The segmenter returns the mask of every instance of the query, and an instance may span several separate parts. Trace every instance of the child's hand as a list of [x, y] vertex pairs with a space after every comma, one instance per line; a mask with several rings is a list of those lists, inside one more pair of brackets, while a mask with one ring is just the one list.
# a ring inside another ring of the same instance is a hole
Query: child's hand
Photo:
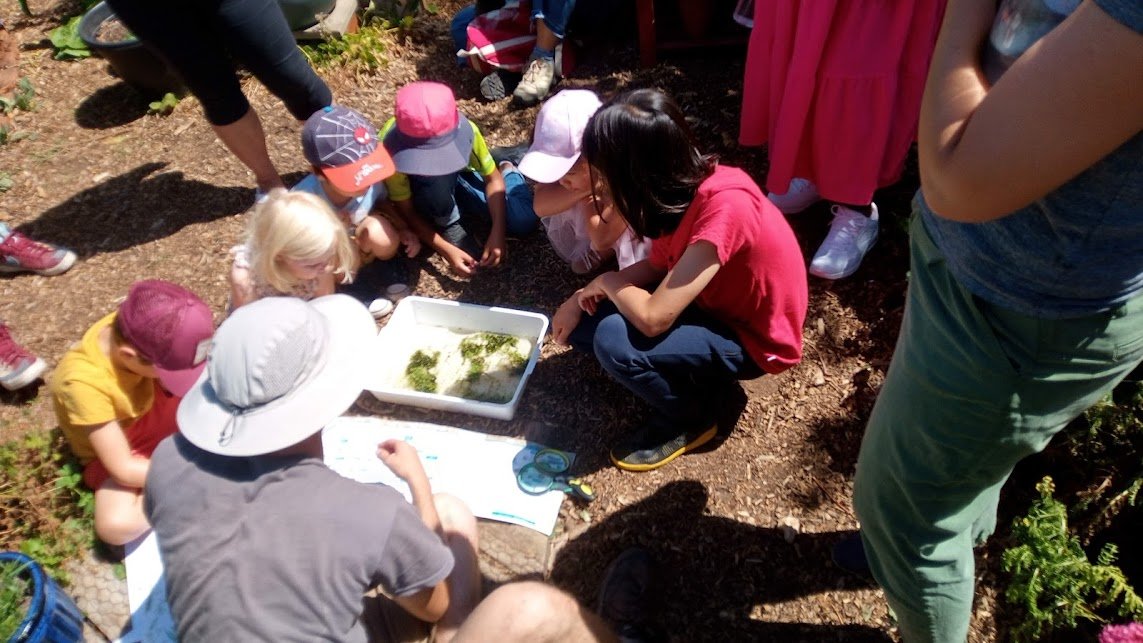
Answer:
[[455, 246], [451, 246], [441, 251], [453, 272], [463, 277], [471, 277], [478, 266], [478, 262], [467, 253]]
[[560, 345], [567, 345], [567, 340], [571, 333], [578, 325], [582, 317], [583, 312], [580, 308], [578, 302], [579, 290], [558, 308], [552, 319], [553, 340]]
[[388, 440], [378, 445], [376, 453], [379, 459], [396, 475], [402, 480], [411, 485], [416, 481], [427, 477], [415, 448], [406, 442], [398, 440]]
[[498, 230], [494, 226], [486, 243], [480, 263], [481, 267], [494, 267], [499, 265], [505, 253], [505, 236], [503, 230]]
[[401, 230], [399, 233], [400, 242], [405, 246], [407, 257], [412, 258], [416, 257], [420, 252], [422, 247], [420, 239], [410, 230]]
[[599, 302], [607, 298], [607, 294], [603, 289], [601, 280], [604, 275], [600, 275], [594, 279], [578, 293], [578, 304], [581, 309], [591, 315], [595, 314]]

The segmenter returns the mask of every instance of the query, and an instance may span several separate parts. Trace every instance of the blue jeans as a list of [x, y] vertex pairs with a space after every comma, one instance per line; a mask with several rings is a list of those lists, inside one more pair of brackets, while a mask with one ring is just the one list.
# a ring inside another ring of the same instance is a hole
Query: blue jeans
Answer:
[[[531, 13], [533, 20], [542, 19], [547, 27], [558, 37], [562, 39], [566, 32], [568, 21], [574, 9], [576, 0], [533, 0]], [[465, 7], [456, 13], [450, 22], [450, 33], [458, 50], [467, 48], [467, 27], [477, 15], [475, 4]]]
[[654, 338], [645, 336], [623, 317], [612, 302], [602, 301], [595, 315], [585, 315], [568, 339], [574, 349], [594, 354], [607, 374], [654, 408], [653, 423], [689, 429], [710, 425], [716, 416], [715, 395], [733, 380], [752, 379], [764, 373], [746, 352], [733, 330], [710, 314], [693, 305], [687, 308], [668, 331]]
[[[413, 196], [413, 205], [417, 212], [426, 217], [440, 230], [459, 222], [462, 216], [490, 219], [490, 214], [484, 189], [484, 180], [473, 170], [467, 168], [454, 174], [432, 177], [409, 175]], [[506, 201], [506, 234], [517, 237], [525, 236], [537, 228], [539, 221], [533, 210], [531, 192], [522, 175], [515, 170], [504, 173]]]

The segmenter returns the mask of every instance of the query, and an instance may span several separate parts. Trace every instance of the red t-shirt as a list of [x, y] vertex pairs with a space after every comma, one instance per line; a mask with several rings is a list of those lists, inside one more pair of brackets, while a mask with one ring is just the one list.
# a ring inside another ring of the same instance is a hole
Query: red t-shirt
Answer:
[[802, 353], [802, 329], [808, 305], [807, 277], [802, 252], [792, 231], [781, 212], [765, 198], [753, 180], [741, 169], [720, 165], [699, 187], [695, 197], [675, 231], [653, 240], [650, 263], [663, 271], [672, 269], [689, 245], [701, 240], [714, 244], [721, 268], [694, 301], [703, 309], [730, 326], [755, 362], [767, 373], [778, 373], [798, 363]]

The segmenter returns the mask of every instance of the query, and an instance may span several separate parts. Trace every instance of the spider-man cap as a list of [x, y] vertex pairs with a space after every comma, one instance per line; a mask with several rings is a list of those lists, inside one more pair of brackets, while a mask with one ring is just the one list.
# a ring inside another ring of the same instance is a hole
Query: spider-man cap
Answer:
[[302, 133], [303, 153], [310, 164], [321, 169], [322, 173], [331, 184], [341, 192], [355, 194], [391, 176], [395, 171], [393, 160], [378, 139], [375, 127], [360, 113], [347, 107], [334, 105], [326, 107], [316, 112], [306, 121]]

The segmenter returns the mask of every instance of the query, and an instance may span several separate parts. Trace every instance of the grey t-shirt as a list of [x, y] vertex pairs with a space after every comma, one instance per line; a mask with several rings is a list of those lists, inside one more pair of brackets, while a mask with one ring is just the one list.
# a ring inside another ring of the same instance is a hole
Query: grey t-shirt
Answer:
[[[983, 223], [958, 223], [934, 215], [918, 192], [918, 202], [926, 227], [946, 258], [951, 273], [970, 291], [987, 301], [1024, 314], [1042, 318], [1065, 318], [1086, 316], [1114, 308], [1143, 291], [1143, 135], [1138, 134], [1071, 181], [1033, 203], [999, 219]], [[997, 80], [1022, 53], [1066, 18], [1079, 4], [1078, 0], [1004, 0], [999, 8], [984, 55], [984, 69], [991, 82]], [[1143, 0], [1095, 0], [1100, 7], [1118, 21], [1139, 32], [1143, 32]]]
[[168, 596], [181, 641], [366, 641], [365, 631], [358, 621], [364, 592], [378, 585], [394, 596], [405, 596], [436, 585], [450, 573], [454, 559], [437, 535], [425, 526], [414, 509], [393, 489], [378, 485], [365, 485], [337, 475], [316, 458], [224, 457], [204, 452], [177, 434], [163, 441], [153, 454], [146, 483], [145, 511], [157, 535], [167, 578]]

